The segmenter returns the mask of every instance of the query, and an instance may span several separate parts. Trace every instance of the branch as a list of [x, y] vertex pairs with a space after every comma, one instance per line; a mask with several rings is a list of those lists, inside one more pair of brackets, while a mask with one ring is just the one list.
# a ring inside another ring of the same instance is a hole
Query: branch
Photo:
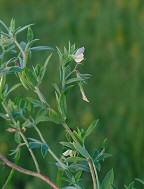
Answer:
[[53, 181], [46, 176], [41, 173], [37, 173], [26, 169], [20, 167], [16, 165], [11, 162], [0, 152], [0, 159], [2, 159], [5, 165], [6, 165], [18, 171], [19, 172], [24, 173], [24, 174], [39, 178], [40, 179], [47, 183], [54, 189], [61, 189], [60, 187], [56, 185]]

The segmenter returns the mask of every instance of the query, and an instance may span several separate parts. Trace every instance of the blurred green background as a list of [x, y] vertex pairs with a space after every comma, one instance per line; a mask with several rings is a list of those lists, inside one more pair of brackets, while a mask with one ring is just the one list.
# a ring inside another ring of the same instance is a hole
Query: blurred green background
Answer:
[[[143, 85], [144, 81], [144, 0], [76, 0], [40, 0], [0, 0], [0, 19], [8, 24], [13, 16], [16, 21], [17, 26], [33, 23], [37, 24], [33, 27], [35, 37], [40, 38], [39, 44], [43, 45], [58, 46], [60, 47], [67, 46], [69, 40], [74, 43], [79, 47], [83, 46], [86, 48], [85, 55], [85, 59], [81, 72], [91, 73], [93, 76], [86, 87], [86, 93], [90, 100], [89, 105], [81, 100], [81, 96], [77, 88], [72, 93], [69, 97], [69, 122], [75, 129], [77, 126], [86, 128], [95, 119], [100, 118], [99, 126], [91, 137], [87, 141], [87, 145], [92, 153], [94, 147], [100, 147], [102, 141], [107, 137], [110, 143], [109, 152], [114, 155], [104, 163], [100, 176], [101, 180], [105, 173], [113, 167], [115, 172], [115, 183], [122, 187], [123, 184], [129, 184], [135, 177], [144, 178], [144, 154], [143, 150], [144, 142], [144, 89]], [[58, 75], [57, 64], [58, 59], [55, 51], [42, 85], [42, 89], [47, 97], [54, 104], [54, 92], [51, 83], [58, 80]], [[55, 144], [64, 139], [63, 128], [48, 123], [39, 125], [47, 140], [52, 147], [58, 155], [62, 146]], [[17, 173], [16, 172], [13, 182], [9, 188], [12, 189], [20, 189], [49, 188], [42, 181]], [[12, 149], [17, 145], [13, 142], [13, 137], [5, 131], [7, 125], [1, 118], [0, 123], [0, 150], [6, 154]], [[39, 157], [39, 161], [44, 172], [49, 174], [52, 179], [55, 180], [55, 167], [51, 158], [48, 155], [45, 160]], [[33, 164], [25, 148], [19, 164], [33, 170]], [[44, 52], [33, 55], [32, 64], [40, 63], [42, 65], [50, 52]], [[0, 169], [0, 188], [6, 179], [9, 172], [8, 168]], [[30, 92], [25, 91], [22, 96], [31, 96]], [[17, 90], [13, 96], [17, 96], [21, 91]], [[20, 36], [19, 41], [23, 40], [25, 36]], [[87, 177], [86, 179], [88, 184], [92, 183]], [[27, 135], [36, 135], [32, 132]], [[137, 185], [139, 189], [142, 186]]]

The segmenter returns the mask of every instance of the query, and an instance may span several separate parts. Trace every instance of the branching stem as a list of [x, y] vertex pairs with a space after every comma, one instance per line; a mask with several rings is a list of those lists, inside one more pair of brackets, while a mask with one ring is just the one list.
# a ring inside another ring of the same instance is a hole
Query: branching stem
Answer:
[[0, 154], [0, 159], [2, 159], [5, 165], [6, 165], [12, 168], [13, 169], [17, 170], [19, 172], [23, 173], [27, 175], [33, 176], [38, 178], [49, 184], [53, 189], [61, 189], [60, 187], [53, 182], [50, 178], [46, 176], [41, 173], [38, 173], [25, 169], [18, 166], [9, 161], [1, 152]]

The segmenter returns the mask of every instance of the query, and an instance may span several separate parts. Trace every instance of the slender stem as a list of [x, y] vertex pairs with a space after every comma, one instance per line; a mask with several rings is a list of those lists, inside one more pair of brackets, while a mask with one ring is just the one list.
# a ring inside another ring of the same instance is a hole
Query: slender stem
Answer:
[[100, 187], [98, 175], [96, 168], [94, 164], [94, 163], [93, 161], [93, 165], [95, 173], [97, 184], [97, 188], [100, 189]]
[[[12, 179], [15, 172], [15, 169], [11, 168], [13, 169], [11, 170], [9, 175], [3, 187], [2, 188], [2, 189], [6, 189], [7, 187], [10, 183]], [[18, 150], [16, 154], [14, 164], [18, 165], [17, 164], [20, 157], [20, 150]]]
[[[23, 133], [20, 131], [19, 131], [21, 136], [23, 139], [32, 157], [36, 167], [38, 173], [39, 172], [40, 172], [39, 166], [37, 162], [36, 158], [33, 152], [29, 147], [28, 141], [27, 140]], [[11, 113], [3, 101], [2, 104], [5, 110], [11, 119], [14, 124], [17, 125], [17, 124]]]
[[38, 173], [40, 173], [40, 169], [37, 161], [35, 156], [33, 152], [29, 147], [29, 146], [28, 142], [26, 138], [22, 132], [20, 132], [20, 134], [24, 141], [32, 157], [36, 167]]
[[24, 62], [24, 65], [26, 65], [26, 54], [23, 50], [20, 45], [14, 37], [13, 40], [15, 44], [16, 44], [22, 54]]
[[93, 166], [92, 161], [89, 157], [88, 162], [89, 166], [92, 178], [93, 182], [94, 189], [97, 189], [96, 178]]
[[5, 165], [6, 165], [18, 171], [19, 172], [32, 176], [36, 177], [42, 180], [47, 183], [54, 189], [62, 189], [57, 185], [48, 177], [40, 173], [38, 173], [22, 168], [12, 163], [1, 153], [0, 154], [0, 159], [2, 159]]
[[74, 141], [78, 144], [81, 144], [79, 142], [73, 133], [65, 122], [62, 122], [62, 124], [66, 130], [70, 135]]
[[[92, 160], [89, 158], [87, 159], [91, 174], [93, 182], [94, 188], [94, 189], [99, 189], [99, 184], [97, 172], [96, 173], [95, 166], [93, 164]], [[79, 142], [73, 133], [65, 122], [62, 123], [62, 124], [66, 130], [70, 135], [74, 141], [78, 144], [81, 144]], [[97, 187], [98, 185], [98, 188]]]
[[[54, 158], [58, 163], [59, 161], [59, 164], [64, 168], [62, 169], [67, 169], [67, 166], [62, 162], [61, 161], [50, 148], [50, 146], [48, 150], [49, 152]], [[43, 143], [47, 144], [46, 143], [46, 142], [41, 133], [39, 129], [37, 128], [39, 127], [37, 127], [33, 124], [34, 129], [36, 130]]]

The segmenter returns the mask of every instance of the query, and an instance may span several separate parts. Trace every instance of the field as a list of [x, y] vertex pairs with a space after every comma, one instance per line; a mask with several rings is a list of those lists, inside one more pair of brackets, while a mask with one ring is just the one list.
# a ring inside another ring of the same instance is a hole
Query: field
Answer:
[[[121, 0], [81, 0], [77, 1], [63, 0], [59, 1], [41, 0], [42, 1], [34, 0], [0, 0], [0, 19], [9, 24], [11, 18], [15, 18], [17, 26], [32, 23], [36, 23], [33, 28], [34, 34], [40, 38], [39, 44], [52, 46], [53, 48], [58, 47], [68, 46], [68, 41], [75, 44], [79, 47], [85, 46], [85, 60], [83, 64], [81, 72], [86, 72], [94, 76], [90, 79], [85, 87], [87, 95], [90, 100], [89, 104], [84, 103], [76, 87], [69, 98], [69, 122], [74, 129], [78, 125], [86, 128], [91, 123], [93, 119], [99, 119], [99, 124], [94, 134], [89, 138], [88, 142], [89, 148], [99, 147], [102, 141], [107, 137], [109, 141], [109, 151], [113, 156], [104, 163], [100, 176], [101, 180], [104, 174], [113, 167], [115, 171], [115, 181], [120, 187], [131, 182], [135, 178], [144, 178], [144, 155], [143, 151], [144, 141], [144, 87], [143, 89], [144, 78], [144, 4], [143, 0], [133, 0], [129, 1]], [[57, 64], [58, 56], [54, 50], [53, 57], [41, 88], [54, 105], [54, 91], [51, 83], [58, 80]], [[33, 189], [36, 187], [45, 189], [46, 185], [36, 179], [15, 173], [14, 181], [9, 188]], [[58, 155], [61, 146], [55, 146], [55, 141], [63, 140], [62, 128], [49, 124], [44, 128], [44, 123], [40, 125], [44, 134], [48, 139], [48, 143], [55, 148], [55, 151]], [[15, 148], [15, 144], [11, 142], [13, 136], [9, 135], [5, 130], [4, 121], [0, 118], [0, 150], [7, 154], [9, 150]], [[37, 54], [31, 59], [32, 63], [38, 63], [42, 65], [49, 53], [45, 52]], [[53, 171], [49, 170], [49, 163], [44, 162], [41, 156], [38, 158], [44, 168], [44, 172], [48, 172], [52, 179], [55, 177], [55, 167], [53, 167]], [[25, 160], [27, 155], [23, 151], [23, 159], [20, 160], [21, 165], [33, 168], [30, 159]], [[8, 169], [0, 169], [0, 186], [4, 182], [9, 171]], [[24, 96], [30, 96], [31, 94], [25, 92]], [[19, 35], [19, 40], [23, 40], [23, 36]], [[48, 155], [47, 160], [52, 161]], [[89, 185], [89, 178], [87, 182]]]

